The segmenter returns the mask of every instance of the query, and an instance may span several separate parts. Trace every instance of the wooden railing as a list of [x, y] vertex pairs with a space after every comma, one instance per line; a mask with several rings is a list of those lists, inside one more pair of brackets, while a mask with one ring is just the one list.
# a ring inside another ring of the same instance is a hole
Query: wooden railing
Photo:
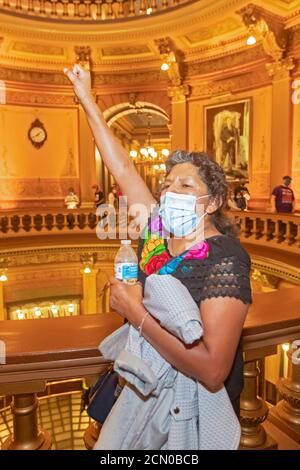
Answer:
[[189, 3], [193, 3], [193, 0], [29, 0], [25, 1], [21, 0], [0, 0], [0, 12], [11, 13], [26, 17], [37, 17], [43, 19], [53, 19], [57, 21], [105, 21], [128, 18], [140, 18], [141, 16], [150, 15], [159, 12], [168, 11], [176, 7]]
[[232, 211], [231, 213], [239, 223], [241, 232], [240, 235], [241, 241], [246, 243], [262, 245], [300, 254], [300, 214], [275, 214], [268, 212], [260, 212], [252, 211], [240, 212]]
[[51, 448], [51, 438], [45, 430], [38, 428], [37, 419], [37, 410], [38, 402], [36, 393], [45, 391], [47, 380], [56, 380], [83, 377], [89, 382], [103, 373], [108, 365], [108, 361], [101, 357], [98, 348], [100, 341], [123, 324], [122, 319], [114, 313], [99, 315], [81, 316], [70, 318], [62, 318], [57, 321], [52, 319], [38, 320], [39, 324], [36, 328], [34, 320], [24, 321], [22, 326], [19, 322], [5, 321], [0, 323], [0, 338], [6, 346], [6, 364], [0, 366], [0, 395], [13, 395], [12, 409], [14, 426], [14, 435], [9, 438], [4, 445], [3, 449], [19, 449], [39, 450]]
[[[13, 395], [12, 411], [14, 418], [14, 435], [4, 445], [5, 449], [43, 449], [51, 447], [51, 438], [47, 433], [38, 428], [36, 411], [38, 404], [35, 394], [45, 389], [47, 380], [65, 379], [80, 377], [87, 377], [91, 379], [101, 373], [107, 366], [107, 362], [100, 354], [97, 348], [100, 341], [122, 324], [122, 319], [112, 312], [108, 314], [83, 316], [79, 317], [18, 322], [5, 321], [0, 323], [0, 338], [6, 346], [6, 364], [0, 365], [0, 395]], [[257, 366], [259, 360], [276, 352], [277, 345], [284, 343], [291, 343], [300, 338], [300, 287], [288, 290], [289, 295], [282, 291], [265, 294], [256, 294], [248, 315], [244, 330], [244, 343], [245, 365], [244, 369], [245, 385], [241, 400], [242, 449], [264, 449], [276, 448], [276, 444], [266, 433], [262, 425], [269, 413], [268, 405], [258, 396], [258, 377], [260, 372]], [[294, 437], [298, 436], [300, 442], [300, 425], [297, 421], [300, 413], [300, 361], [295, 361], [298, 352], [291, 348], [288, 377], [280, 379], [279, 387], [284, 399], [270, 412], [288, 433], [292, 422]], [[86, 442], [90, 448], [100, 430], [95, 424], [90, 427]]]

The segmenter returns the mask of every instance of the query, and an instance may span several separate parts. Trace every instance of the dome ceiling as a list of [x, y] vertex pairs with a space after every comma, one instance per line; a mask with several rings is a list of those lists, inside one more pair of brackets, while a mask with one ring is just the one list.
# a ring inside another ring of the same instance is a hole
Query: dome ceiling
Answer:
[[[0, 0], [0, 66], [26, 70], [61, 72], [64, 66], [73, 63], [76, 59], [76, 48], [84, 48], [89, 50], [90, 58], [95, 72], [110, 73], [114, 72], [119, 73], [123, 71], [135, 73], [139, 71], [159, 70], [161, 60], [156, 41], [167, 36], [182, 54], [186, 64], [211, 60], [218, 57], [246, 50], [247, 30], [237, 12], [251, 2], [242, 0], [201, 0], [195, 1], [173, 0], [169, 2], [174, 7], [160, 12], [128, 18], [122, 18], [88, 21], [83, 20], [78, 24], [62, 17], [55, 19], [32, 12], [31, 15], [22, 14], [22, 10], [14, 8], [7, 9], [7, 5], [33, 4], [32, 0]], [[300, 1], [276, 0], [252, 1], [273, 13], [280, 16], [287, 27], [300, 23]], [[51, 7], [51, 1], [38, 0], [35, 4]], [[103, 1], [90, 0], [90, 4], [107, 4]], [[157, 5], [168, 4], [167, 0], [157, 1]], [[139, 5], [148, 5], [147, 1], [140, 1]], [[125, 4], [137, 4], [136, 0]], [[57, 2], [62, 6], [67, 3]]]

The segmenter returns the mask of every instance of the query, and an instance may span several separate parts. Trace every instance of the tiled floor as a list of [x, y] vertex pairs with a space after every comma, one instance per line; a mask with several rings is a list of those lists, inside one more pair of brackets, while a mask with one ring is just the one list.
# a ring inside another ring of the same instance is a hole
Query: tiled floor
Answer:
[[[89, 422], [89, 418], [85, 411], [80, 414], [81, 396], [81, 392], [70, 392], [46, 397], [40, 399], [39, 414], [39, 425], [48, 431], [52, 437], [53, 441], [52, 450], [76, 450], [85, 449], [83, 438], [84, 433], [88, 426]], [[266, 431], [278, 444], [278, 450], [300, 450], [300, 445], [288, 437], [269, 421], [266, 421], [263, 425]], [[12, 430], [12, 416], [9, 407], [0, 411], [0, 447]]]
[[[80, 414], [81, 396], [81, 392], [70, 392], [49, 397], [40, 398], [39, 415], [39, 425], [49, 432], [53, 440], [52, 450], [75, 450], [85, 449], [83, 438], [84, 433], [88, 426], [89, 422], [89, 418], [85, 411]], [[12, 416], [9, 408], [0, 411], [0, 445], [4, 442], [12, 429]]]

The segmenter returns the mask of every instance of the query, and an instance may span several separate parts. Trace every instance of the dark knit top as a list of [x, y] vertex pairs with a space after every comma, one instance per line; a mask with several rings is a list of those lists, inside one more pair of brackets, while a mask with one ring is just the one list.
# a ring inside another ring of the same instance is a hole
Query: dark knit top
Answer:
[[[176, 268], [172, 275], [181, 281], [189, 291], [195, 302], [201, 307], [201, 301], [209, 298], [224, 297], [229, 297], [239, 299], [246, 304], [252, 304], [250, 280], [250, 272], [251, 262], [249, 256], [238, 239], [230, 236], [222, 235], [218, 235], [206, 239], [210, 246], [209, 256], [203, 260], [191, 259], [193, 260], [183, 260], [180, 265]], [[233, 404], [235, 411], [239, 413], [238, 399], [243, 388], [243, 368], [242, 341], [240, 340], [231, 371], [225, 383], [226, 390]], [[139, 280], [144, 284], [147, 276], [139, 269]], [[138, 255], [140, 259], [144, 241], [141, 239], [139, 244]]]

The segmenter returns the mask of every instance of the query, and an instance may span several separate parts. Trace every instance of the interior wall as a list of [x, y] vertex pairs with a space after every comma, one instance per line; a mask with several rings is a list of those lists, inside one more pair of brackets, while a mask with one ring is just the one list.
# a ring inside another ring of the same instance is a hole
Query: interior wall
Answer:
[[292, 186], [293, 191], [294, 189], [296, 199], [300, 200], [300, 90], [300, 73], [299, 76], [295, 77], [295, 81], [299, 81], [299, 85], [298, 87], [296, 99], [293, 105], [293, 135], [292, 158], [292, 179], [293, 177]]
[[[0, 185], [1, 189], [0, 208], [29, 207], [42, 204], [53, 205], [61, 204], [71, 185], [79, 193], [78, 148], [78, 117], [77, 109], [49, 108], [40, 108], [27, 106], [1, 105], [0, 110]], [[28, 137], [28, 131], [34, 119], [39, 119], [43, 124], [47, 132], [47, 139], [42, 147], [38, 149], [34, 147]]]

